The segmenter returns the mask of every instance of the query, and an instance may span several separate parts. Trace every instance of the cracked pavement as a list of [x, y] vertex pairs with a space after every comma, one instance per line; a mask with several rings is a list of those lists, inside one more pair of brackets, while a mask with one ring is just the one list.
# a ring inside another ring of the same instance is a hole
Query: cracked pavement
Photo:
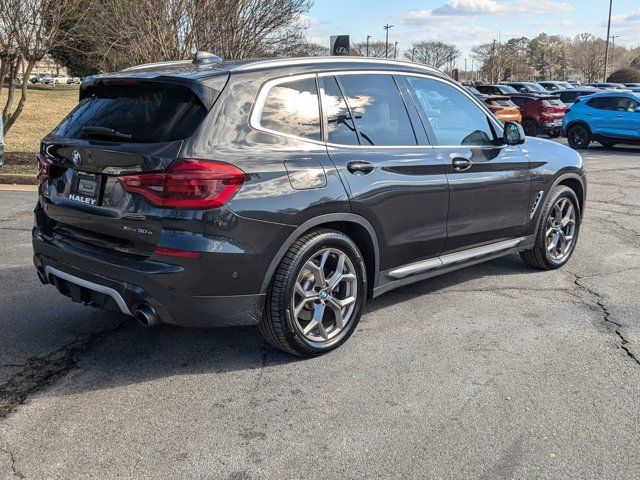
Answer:
[[324, 477], [349, 478], [627, 478], [637, 476], [640, 463], [640, 148], [602, 149], [596, 146], [583, 153], [589, 170], [589, 199], [576, 253], [565, 268], [551, 272], [532, 271], [514, 255], [393, 291], [371, 302], [356, 333], [344, 347], [322, 358], [300, 361], [271, 349], [255, 329], [189, 330], [166, 326], [143, 328], [121, 316], [76, 305], [38, 282], [31, 264], [30, 231], [34, 193], [0, 191], [0, 375], [0, 478], [223, 478], [227, 479]]

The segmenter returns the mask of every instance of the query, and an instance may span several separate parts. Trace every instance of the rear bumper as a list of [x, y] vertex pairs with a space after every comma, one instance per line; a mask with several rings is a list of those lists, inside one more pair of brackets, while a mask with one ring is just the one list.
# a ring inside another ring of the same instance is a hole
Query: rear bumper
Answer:
[[138, 260], [117, 264], [105, 254], [100, 256], [78, 248], [68, 241], [44, 236], [39, 228], [34, 228], [33, 233], [34, 263], [43, 282], [52, 284], [63, 294], [78, 302], [95, 307], [118, 311], [130, 315], [143, 306], [151, 306], [162, 322], [191, 327], [205, 327], [255, 325], [260, 321], [264, 303], [265, 294], [210, 296], [189, 296], [171, 286], [172, 274], [183, 271], [183, 267], [150, 260]]

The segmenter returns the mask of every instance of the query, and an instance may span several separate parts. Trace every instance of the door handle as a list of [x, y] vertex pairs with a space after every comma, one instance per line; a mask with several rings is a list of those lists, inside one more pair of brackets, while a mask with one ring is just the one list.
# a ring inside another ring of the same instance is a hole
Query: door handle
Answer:
[[621, 114], [616, 115], [617, 118], [621, 118], [624, 116]]
[[371, 173], [375, 167], [372, 163], [364, 161], [352, 161], [347, 164], [347, 170], [351, 173], [357, 175], [365, 175]]
[[460, 157], [456, 157], [452, 159], [452, 165], [454, 170], [459, 171], [463, 171], [469, 169], [473, 164], [473, 162], [468, 158]]

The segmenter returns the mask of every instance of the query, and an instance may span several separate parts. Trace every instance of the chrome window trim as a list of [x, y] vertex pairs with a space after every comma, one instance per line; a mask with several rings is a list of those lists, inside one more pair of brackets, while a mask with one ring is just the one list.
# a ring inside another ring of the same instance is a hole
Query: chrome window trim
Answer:
[[[258, 95], [252, 107], [249, 120], [249, 126], [256, 130], [282, 137], [323, 146], [325, 145], [324, 139], [323, 123], [322, 106], [320, 100], [320, 91], [316, 73], [309, 73], [305, 74], [284, 76], [272, 79], [261, 85]], [[319, 122], [320, 140], [315, 140], [290, 134], [267, 128], [262, 126], [260, 122], [265, 102], [269, 92], [274, 86], [299, 80], [309, 79], [310, 78], [316, 79], [316, 83], [318, 103]]]

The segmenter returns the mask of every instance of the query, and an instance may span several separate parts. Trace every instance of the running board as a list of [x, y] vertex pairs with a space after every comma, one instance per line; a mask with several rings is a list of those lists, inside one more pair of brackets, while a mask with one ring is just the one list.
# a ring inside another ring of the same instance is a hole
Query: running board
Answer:
[[466, 250], [412, 263], [388, 272], [388, 276], [395, 279], [400, 279], [434, 269], [470, 260], [513, 248], [522, 243], [527, 238], [522, 237], [515, 239], [507, 240]]

